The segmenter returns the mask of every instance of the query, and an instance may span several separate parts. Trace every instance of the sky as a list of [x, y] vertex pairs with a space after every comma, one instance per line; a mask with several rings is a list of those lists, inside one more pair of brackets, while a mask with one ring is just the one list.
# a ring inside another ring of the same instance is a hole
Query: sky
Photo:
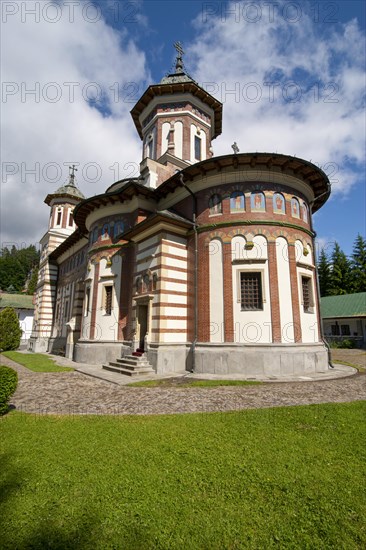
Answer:
[[1, 2], [1, 70], [2, 84], [1, 107], [1, 247], [14, 245], [20, 247], [37, 244], [47, 228], [49, 210], [43, 199], [68, 180], [68, 165], [77, 164], [77, 184], [86, 197], [101, 193], [116, 180], [137, 175], [141, 154], [141, 143], [129, 112], [148, 86], [159, 81], [172, 68], [175, 56], [174, 41], [181, 41], [185, 52], [184, 61], [187, 72], [203, 87], [223, 103], [223, 132], [213, 143], [214, 156], [232, 153], [231, 144], [236, 141], [241, 152], [265, 151], [289, 154], [311, 161], [326, 172], [332, 184], [331, 198], [313, 218], [319, 246], [330, 253], [336, 240], [349, 256], [357, 233], [366, 234], [365, 206], [365, 4], [357, 0], [306, 2], [272, 1], [244, 2], [135, 0], [124, 2], [106, 0], [6, 1]]

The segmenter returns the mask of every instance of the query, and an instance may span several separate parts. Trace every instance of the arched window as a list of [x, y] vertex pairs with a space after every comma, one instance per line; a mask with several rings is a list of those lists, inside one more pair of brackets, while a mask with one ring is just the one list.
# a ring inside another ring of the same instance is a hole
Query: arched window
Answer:
[[283, 195], [279, 193], [275, 193], [273, 197], [273, 212], [279, 214], [285, 214], [285, 200]]
[[114, 228], [114, 237], [116, 237], [120, 234], [123, 233], [124, 229], [124, 225], [123, 221], [119, 220], [115, 223]]
[[233, 191], [235, 192], [231, 193], [230, 200], [230, 211], [233, 212], [244, 212], [245, 210], [245, 199], [244, 194], [240, 191]]
[[265, 210], [265, 197], [263, 193], [259, 192], [255, 193], [251, 193], [251, 210], [254, 211], [260, 211], [264, 212]]
[[214, 194], [210, 197], [209, 202], [209, 214], [212, 215], [221, 214], [222, 212], [222, 200], [220, 195], [218, 194]]
[[295, 198], [293, 197], [291, 200], [291, 213], [293, 217], [300, 218], [300, 210], [299, 201]]

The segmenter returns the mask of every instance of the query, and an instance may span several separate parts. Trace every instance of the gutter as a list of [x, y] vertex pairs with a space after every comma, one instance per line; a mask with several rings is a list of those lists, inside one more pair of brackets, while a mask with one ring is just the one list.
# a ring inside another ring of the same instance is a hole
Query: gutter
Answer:
[[188, 187], [184, 181], [182, 171], [179, 175], [179, 180], [181, 184], [189, 193], [193, 199], [193, 218], [194, 244], [194, 338], [192, 344], [192, 367], [191, 371], [195, 373], [196, 362], [196, 358], [195, 354], [198, 337], [198, 242], [197, 219], [197, 198], [193, 191]]

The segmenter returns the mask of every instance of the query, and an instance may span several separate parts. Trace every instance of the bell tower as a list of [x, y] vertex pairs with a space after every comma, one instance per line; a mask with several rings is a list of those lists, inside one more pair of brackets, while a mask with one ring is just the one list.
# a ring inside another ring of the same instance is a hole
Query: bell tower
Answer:
[[76, 228], [73, 218], [73, 208], [85, 198], [75, 184], [75, 164], [69, 168], [69, 179], [67, 183], [59, 188], [53, 193], [47, 195], [45, 202], [50, 208], [49, 228], [40, 241], [41, 249], [41, 254], [35, 301], [35, 310], [32, 333], [29, 343], [29, 350], [37, 352], [47, 352], [49, 340], [51, 335], [53, 318], [58, 268], [50, 259], [50, 254], [74, 232]]
[[145, 184], [155, 188], [178, 169], [182, 169], [189, 165], [208, 159], [212, 156], [211, 141], [221, 134], [222, 126], [222, 104], [196, 83], [185, 70], [183, 60], [184, 51], [179, 41], [174, 44], [177, 52], [174, 72], [164, 77], [159, 84], [150, 86], [132, 109], [131, 114], [143, 145], [142, 154], [141, 173], [145, 180]]

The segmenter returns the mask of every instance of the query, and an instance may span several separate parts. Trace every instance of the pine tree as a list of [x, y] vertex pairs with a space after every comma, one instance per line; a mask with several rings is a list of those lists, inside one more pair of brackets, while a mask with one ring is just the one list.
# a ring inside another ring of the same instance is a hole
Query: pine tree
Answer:
[[341, 295], [350, 293], [352, 291], [351, 280], [351, 270], [350, 263], [345, 254], [341, 249], [338, 243], [336, 242], [332, 253], [331, 260], [331, 271], [329, 295]]
[[27, 293], [28, 295], [32, 295], [35, 293], [37, 285], [38, 279], [38, 272], [39, 272], [38, 268], [35, 267], [31, 272], [30, 277], [28, 283], [27, 289]]
[[358, 234], [355, 240], [354, 244], [352, 257], [351, 262], [352, 292], [366, 292], [366, 242], [360, 234]]
[[321, 297], [329, 295], [331, 286], [331, 272], [330, 268], [329, 261], [326, 254], [323, 248], [320, 253], [318, 264], [318, 269], [319, 283], [320, 293]]
[[4, 351], [12, 350], [16, 350], [19, 346], [22, 333], [19, 323], [18, 317], [14, 309], [10, 307], [5, 307], [0, 313], [0, 349]]

